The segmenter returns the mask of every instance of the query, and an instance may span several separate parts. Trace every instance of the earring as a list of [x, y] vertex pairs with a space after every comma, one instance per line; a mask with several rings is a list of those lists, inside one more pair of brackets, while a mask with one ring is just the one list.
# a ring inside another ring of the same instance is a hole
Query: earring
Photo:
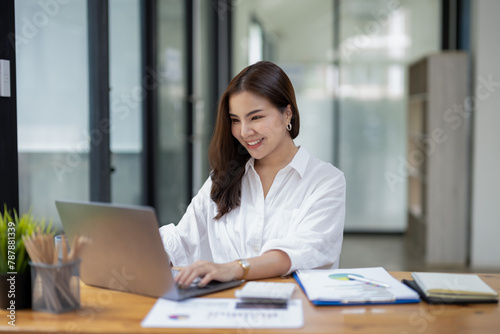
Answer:
[[293, 124], [289, 123], [286, 128], [288, 131], [291, 131], [292, 127], [292, 125]]

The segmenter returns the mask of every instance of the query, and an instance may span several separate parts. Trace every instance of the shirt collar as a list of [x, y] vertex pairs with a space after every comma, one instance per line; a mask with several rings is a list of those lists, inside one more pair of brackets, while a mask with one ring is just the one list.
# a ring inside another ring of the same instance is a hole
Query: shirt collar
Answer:
[[292, 160], [288, 165], [296, 170], [302, 178], [304, 176], [307, 165], [310, 157], [310, 153], [304, 148], [301, 146], [299, 146], [299, 149]]
[[250, 157], [250, 158], [247, 162], [245, 166], [245, 174], [247, 173], [249, 168], [255, 169], [254, 168], [254, 163], [255, 159], [252, 157]]
[[[289, 167], [294, 169], [298, 172], [301, 177], [303, 177], [310, 157], [310, 153], [303, 147], [299, 146], [299, 149], [292, 160], [284, 169]], [[250, 167], [254, 170], [254, 166], [255, 160], [252, 156], [247, 162], [245, 166], [245, 175]]]

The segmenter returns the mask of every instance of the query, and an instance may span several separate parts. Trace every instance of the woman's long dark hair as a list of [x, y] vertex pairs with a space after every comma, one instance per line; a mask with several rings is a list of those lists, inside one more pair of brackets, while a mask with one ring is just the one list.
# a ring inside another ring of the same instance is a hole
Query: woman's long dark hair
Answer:
[[291, 105], [292, 115], [291, 123], [292, 127], [290, 133], [292, 140], [299, 134], [300, 124], [299, 113], [296, 102], [294, 90], [291, 82], [283, 70], [272, 62], [260, 61], [243, 69], [239, 74], [232, 79], [219, 102], [216, 123], [213, 136], [209, 147], [208, 156], [212, 171], [211, 177], [212, 179], [211, 198], [216, 204], [219, 212], [214, 219], [219, 219], [224, 215], [240, 205], [241, 191], [241, 180], [245, 171], [245, 165], [251, 156], [247, 151], [232, 134], [229, 113], [229, 100], [232, 95], [243, 92], [249, 92], [266, 99], [282, 113], [286, 110], [287, 106]]

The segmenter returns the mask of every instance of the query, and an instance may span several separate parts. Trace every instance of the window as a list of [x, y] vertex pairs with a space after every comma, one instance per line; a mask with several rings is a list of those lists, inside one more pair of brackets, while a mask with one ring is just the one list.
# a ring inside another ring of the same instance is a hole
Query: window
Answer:
[[25, 212], [31, 209], [33, 214], [57, 222], [59, 218], [53, 201], [59, 198], [79, 200], [87, 200], [89, 195], [89, 170], [88, 160], [89, 144], [98, 139], [88, 132], [88, 63], [87, 40], [87, 10], [86, 1], [54, 2], [50, 5], [36, 0], [17, 0], [15, 4], [17, 44], [17, 67], [19, 178], [20, 211]]
[[158, 52], [157, 57], [158, 61], [157, 70], [159, 83], [158, 92], [158, 142], [156, 174], [156, 202], [159, 218], [161, 224], [172, 223], [177, 223], [185, 212], [191, 193], [188, 189], [188, 180], [191, 176], [188, 161], [188, 141], [187, 132], [189, 120], [186, 111], [187, 94], [186, 89], [186, 48], [185, 9], [184, 0], [158, 1]]
[[142, 104], [144, 97], [144, 90], [148, 88], [142, 81], [140, 70], [141, 65], [140, 4], [138, 0], [110, 0], [109, 5], [109, 19], [110, 85], [110, 118], [112, 129], [110, 134], [111, 162], [112, 171], [111, 178], [111, 201], [115, 203], [142, 204], [142, 165], [141, 161], [142, 145]]

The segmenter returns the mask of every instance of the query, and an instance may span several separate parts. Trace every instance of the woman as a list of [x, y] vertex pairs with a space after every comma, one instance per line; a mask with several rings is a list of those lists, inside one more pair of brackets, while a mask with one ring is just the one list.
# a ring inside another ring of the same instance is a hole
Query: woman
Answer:
[[193, 199], [182, 219], [177, 226], [170, 224], [160, 228], [163, 242], [174, 266], [183, 266], [175, 281], [181, 286], [187, 286], [197, 277], [203, 277], [198, 286], [203, 286], [212, 280], [227, 281], [238, 279], [257, 279], [288, 274], [298, 269], [327, 268], [337, 267], [341, 248], [345, 213], [345, 181], [343, 173], [334, 167], [311, 156], [304, 148], [295, 146], [293, 140], [299, 133], [300, 122], [293, 87], [287, 75], [274, 63], [262, 61], [245, 68], [230, 83], [220, 100], [214, 133], [209, 149], [209, 160], [213, 171], [199, 192]]

